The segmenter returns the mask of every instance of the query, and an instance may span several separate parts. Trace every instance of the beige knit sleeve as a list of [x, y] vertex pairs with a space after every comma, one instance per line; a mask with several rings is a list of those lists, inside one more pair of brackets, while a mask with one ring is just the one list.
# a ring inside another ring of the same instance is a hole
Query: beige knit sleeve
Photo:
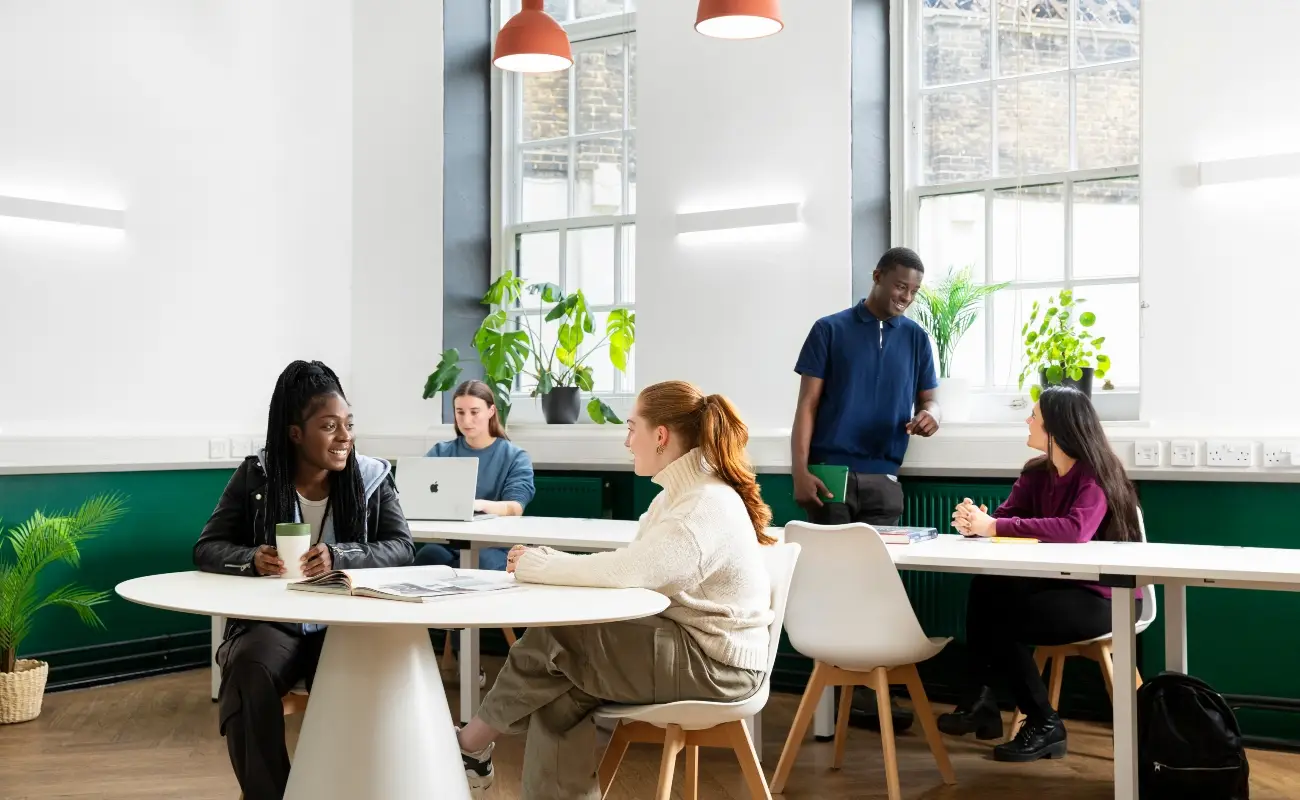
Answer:
[[647, 588], [670, 596], [698, 585], [702, 579], [703, 554], [696, 536], [676, 519], [666, 519], [641, 532], [629, 546], [620, 550], [586, 555], [574, 555], [541, 548], [528, 550], [517, 560], [515, 576], [518, 582], [608, 588]]

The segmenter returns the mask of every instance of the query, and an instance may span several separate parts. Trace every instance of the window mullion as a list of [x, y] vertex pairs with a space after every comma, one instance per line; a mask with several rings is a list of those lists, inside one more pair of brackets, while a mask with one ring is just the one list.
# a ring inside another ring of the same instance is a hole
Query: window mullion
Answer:
[[[985, 356], [985, 384], [990, 387], [994, 386], [995, 336], [995, 327], [993, 299], [991, 295], [985, 298], [985, 335], [986, 339]], [[993, 246], [994, 214], [993, 216], [994, 189], [984, 189], [985, 211], [985, 283], [993, 283], [992, 277], [994, 273]]]
[[1064, 280], [1067, 287], [1072, 286], [1073, 274], [1073, 239], [1074, 235], [1073, 194], [1073, 182], [1070, 178], [1063, 182], [1064, 198], [1064, 245], [1065, 249], [1064, 258]]

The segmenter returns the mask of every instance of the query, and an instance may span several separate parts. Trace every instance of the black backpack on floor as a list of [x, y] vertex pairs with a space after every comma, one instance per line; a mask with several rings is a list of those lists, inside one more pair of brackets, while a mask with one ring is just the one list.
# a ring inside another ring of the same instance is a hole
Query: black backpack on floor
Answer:
[[1142, 686], [1137, 695], [1139, 794], [1140, 800], [1249, 800], [1249, 767], [1236, 716], [1221, 696], [1201, 680], [1177, 672], [1164, 672]]

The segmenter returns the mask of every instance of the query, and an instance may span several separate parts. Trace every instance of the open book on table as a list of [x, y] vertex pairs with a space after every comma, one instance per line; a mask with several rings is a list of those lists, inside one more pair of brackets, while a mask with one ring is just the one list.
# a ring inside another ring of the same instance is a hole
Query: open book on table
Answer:
[[888, 544], [909, 544], [936, 538], [938, 534], [938, 529], [931, 527], [881, 526], [875, 526], [882, 539]]
[[450, 596], [506, 590], [516, 587], [513, 575], [503, 573], [465, 575], [448, 566], [409, 567], [347, 570], [333, 570], [312, 578], [307, 578], [287, 584], [290, 590], [416, 602]]

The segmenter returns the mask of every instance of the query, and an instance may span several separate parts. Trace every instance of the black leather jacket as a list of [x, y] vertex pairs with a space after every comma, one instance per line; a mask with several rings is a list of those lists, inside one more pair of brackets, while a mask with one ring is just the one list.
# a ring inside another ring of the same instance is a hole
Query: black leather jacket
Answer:
[[[193, 549], [194, 564], [200, 571], [255, 576], [253, 561], [257, 547], [266, 544], [274, 545], [273, 534], [268, 539], [266, 520], [267, 507], [266, 478], [257, 456], [249, 456], [235, 471]], [[379, 483], [366, 497], [365, 529], [359, 533], [336, 531], [337, 541], [331, 548], [333, 569], [407, 566], [414, 561], [414, 544], [399, 502], [392, 475], [381, 461], [386, 471]]]

